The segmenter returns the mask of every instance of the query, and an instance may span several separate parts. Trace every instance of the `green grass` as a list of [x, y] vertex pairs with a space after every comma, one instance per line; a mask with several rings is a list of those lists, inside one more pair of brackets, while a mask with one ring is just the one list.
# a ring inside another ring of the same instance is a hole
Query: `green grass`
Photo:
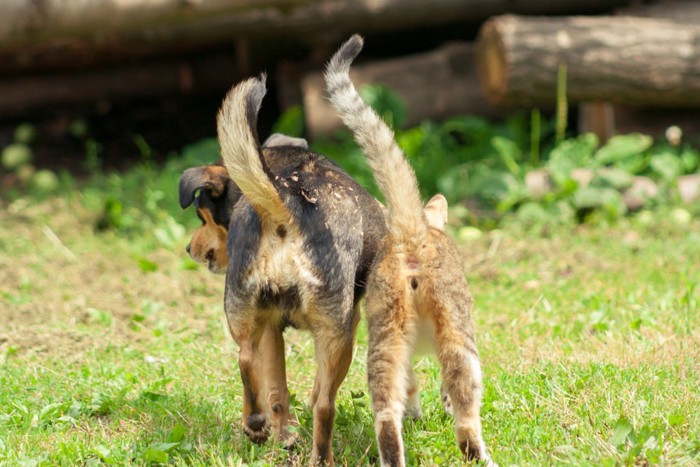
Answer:
[[[153, 228], [94, 231], [102, 206], [91, 189], [39, 202], [24, 198], [2, 205], [0, 218], [0, 465], [148, 464], [161, 463], [209, 465], [278, 464], [306, 465], [310, 451], [312, 416], [305, 404], [313, 382], [312, 344], [307, 333], [292, 331], [287, 334], [288, 374], [303, 442], [295, 452], [288, 452], [271, 442], [259, 447], [248, 442], [240, 428], [241, 389], [236, 362], [236, 347], [227, 332], [223, 314], [223, 276], [213, 276], [186, 258], [187, 232], [197, 223], [193, 212], [187, 216], [173, 210], [153, 216]], [[476, 303], [478, 342], [484, 369], [485, 395], [482, 412], [485, 439], [495, 461], [502, 465], [572, 464], [576, 465], [651, 464], [697, 465], [700, 461], [700, 319], [697, 312], [700, 301], [700, 220], [676, 224], [664, 210], [609, 225], [566, 226], [542, 236], [529, 233], [512, 224], [460, 245]], [[340, 465], [374, 464], [378, 461], [365, 373], [366, 330], [362, 322], [353, 366], [339, 394], [333, 451]], [[413, 465], [455, 465], [459, 460], [450, 420], [439, 403], [439, 370], [431, 356], [417, 359], [424, 418], [405, 425], [408, 460]], [[175, 179], [159, 188], [166, 197], [176, 199]], [[141, 206], [124, 205], [124, 213], [137, 212]]]

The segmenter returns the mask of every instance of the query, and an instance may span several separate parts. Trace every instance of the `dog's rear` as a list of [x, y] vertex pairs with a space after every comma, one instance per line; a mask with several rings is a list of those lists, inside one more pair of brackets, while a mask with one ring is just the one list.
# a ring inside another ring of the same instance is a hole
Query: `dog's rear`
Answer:
[[396, 142], [392, 131], [374, 111], [362, 101], [349, 78], [349, 66], [363, 46], [362, 37], [354, 36], [343, 45], [330, 61], [325, 76], [332, 103], [365, 153], [379, 187], [386, 196], [388, 235], [369, 278], [367, 296], [367, 314], [369, 325], [368, 377], [375, 416], [375, 427], [382, 465], [404, 465], [401, 418], [406, 413], [418, 413], [416, 389], [407, 387], [413, 384], [411, 358], [421, 324], [428, 324], [434, 334], [434, 343], [442, 369], [444, 387], [451, 399], [456, 420], [456, 434], [459, 447], [467, 459], [489, 459], [482, 439], [479, 412], [481, 393], [481, 373], [471, 317], [472, 299], [460, 264], [458, 251], [443, 232], [447, 206], [444, 196], [438, 195], [423, 209], [415, 175]]
[[259, 443], [267, 439], [269, 427], [286, 444], [293, 442], [293, 433], [286, 428], [295, 421], [289, 410], [289, 394], [286, 383], [282, 330], [288, 326], [309, 330], [313, 334], [318, 368], [311, 399], [314, 415], [312, 463], [333, 463], [331, 446], [336, 394], [351, 362], [354, 337], [359, 316], [358, 305], [370, 267], [386, 230], [380, 204], [335, 164], [303, 147], [290, 146], [261, 149], [255, 129], [258, 110], [265, 91], [264, 78], [254, 78], [237, 85], [227, 96], [218, 117], [218, 130], [223, 160], [229, 174], [243, 195], [232, 211], [228, 240], [229, 261], [226, 281], [225, 308], [230, 331], [239, 346], [239, 368], [244, 388], [243, 407], [243, 429], [250, 439]]

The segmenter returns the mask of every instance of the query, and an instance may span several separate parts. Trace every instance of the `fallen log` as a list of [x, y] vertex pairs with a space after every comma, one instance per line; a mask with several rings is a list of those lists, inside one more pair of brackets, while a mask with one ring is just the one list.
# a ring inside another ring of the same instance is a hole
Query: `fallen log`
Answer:
[[700, 26], [650, 18], [616, 16], [612, 17], [577, 17], [555, 18], [523, 17], [508, 15], [491, 19], [481, 27], [477, 41], [477, 60], [481, 85], [489, 101], [497, 105], [552, 107], [556, 101], [557, 71], [560, 65], [566, 65], [567, 96], [569, 103], [590, 102], [609, 102], [635, 106], [700, 108], [700, 51], [696, 46], [700, 41]]
[[[380, 84], [388, 86], [400, 96], [406, 105], [408, 125], [414, 125], [425, 119], [440, 120], [456, 114], [473, 114], [491, 118], [500, 118], [505, 116], [505, 112], [488, 104], [480, 91], [474, 63], [474, 54], [473, 45], [468, 43], [451, 43], [434, 51], [395, 59], [362, 64], [352, 68], [350, 74], [356, 86], [367, 84]], [[307, 130], [310, 137], [314, 138], [342, 127], [342, 123], [328, 100], [322, 73], [316, 72], [302, 78], [301, 86]]]
[[664, 1], [659, 3], [649, 4], [638, 4], [616, 10], [617, 15], [645, 17], [660, 19], [666, 19], [689, 24], [700, 24], [700, 3], [693, 0], [687, 0], [685, 1]]
[[138, 64], [112, 69], [103, 69], [79, 73], [64, 73], [0, 79], [0, 118], [27, 115], [44, 108], [53, 108], [62, 106], [89, 105], [106, 100], [194, 94], [219, 89], [222, 93], [234, 82], [242, 78], [239, 71], [240, 67], [228, 56], [218, 55], [200, 57], [195, 60], [163, 60], [146, 64]]
[[384, 0], [76, 0], [13, 0], [0, 2], [0, 75], [25, 69], [49, 68], [53, 69], [70, 68], [75, 63], [85, 67], [97, 63], [117, 63], [129, 57], [155, 56], [166, 52], [174, 55], [183, 49], [191, 51], [244, 38], [251, 39], [265, 37], [294, 37], [310, 45], [324, 42], [335, 45], [351, 33], [358, 32], [368, 33], [438, 25], [463, 21], [482, 21], [490, 16], [510, 11], [526, 14], [596, 13], [624, 5], [627, 0], [533, 0], [526, 2], [514, 2], [510, 0]]

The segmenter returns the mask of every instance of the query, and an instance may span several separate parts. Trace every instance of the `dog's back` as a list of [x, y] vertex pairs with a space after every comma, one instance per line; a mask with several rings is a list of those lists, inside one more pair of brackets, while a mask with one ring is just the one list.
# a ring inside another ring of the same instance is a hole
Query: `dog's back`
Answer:
[[[292, 316], [302, 305], [299, 287], [308, 287], [318, 290], [314, 297], [327, 297], [320, 305], [334, 313], [348, 309], [347, 304], [353, 305], [364, 293], [368, 272], [384, 234], [384, 220], [379, 203], [340, 168], [322, 156], [304, 149], [290, 146], [263, 149], [264, 158], [273, 177], [273, 183], [288, 217], [287, 222], [270, 225], [247, 199], [235, 206], [230, 229], [228, 250], [230, 255], [226, 299], [233, 300], [235, 296], [244, 295], [246, 300], [257, 300], [263, 306], [282, 304], [286, 324], [304, 328], [310, 325], [304, 316]], [[265, 257], [266, 279], [258, 281], [251, 277], [261, 265], [259, 259]], [[260, 289], [257, 299], [248, 288], [248, 283], [268, 282], [268, 287]], [[336, 316], [346, 326], [350, 326], [352, 316]]]
[[362, 37], [355, 35], [342, 46], [328, 64], [325, 78], [332, 103], [366, 155], [378, 185], [386, 197], [388, 233], [370, 276], [367, 295], [367, 313], [369, 328], [368, 375], [375, 416], [375, 427], [382, 465], [404, 465], [401, 419], [405, 412], [420, 411], [419, 407], [406, 409], [406, 400], [412, 399], [407, 383], [413, 384], [411, 360], [420, 328], [426, 323], [432, 330], [432, 336], [442, 368], [444, 385], [452, 401], [456, 422], [456, 433], [459, 447], [468, 459], [488, 459], [482, 438], [479, 411], [481, 392], [481, 373], [471, 316], [472, 300], [456, 248], [444, 232], [447, 204], [445, 198], [438, 194], [423, 209], [415, 175], [396, 142], [392, 131], [384, 122], [360, 97], [349, 78], [350, 64], [363, 47]]

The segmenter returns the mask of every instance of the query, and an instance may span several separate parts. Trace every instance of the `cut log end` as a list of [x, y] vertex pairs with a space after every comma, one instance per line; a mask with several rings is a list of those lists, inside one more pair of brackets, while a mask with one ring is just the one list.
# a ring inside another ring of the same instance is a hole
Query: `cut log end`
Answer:
[[502, 39], [503, 35], [499, 32], [499, 27], [503, 22], [489, 20], [484, 24], [479, 33], [476, 51], [477, 56], [478, 72], [483, 93], [488, 101], [493, 104], [498, 104], [502, 102], [508, 91], [508, 72], [505, 55], [506, 51]]
[[652, 106], [658, 108], [697, 108], [700, 104], [700, 70], [696, 45], [700, 40], [700, 26], [649, 18], [576, 16], [563, 18], [531, 17], [506, 15], [492, 18], [483, 26], [477, 39], [477, 57], [483, 91], [489, 101], [498, 105], [551, 107], [556, 101], [558, 83], [557, 64], [566, 63], [566, 96], [569, 104], [597, 101], [634, 106]]

